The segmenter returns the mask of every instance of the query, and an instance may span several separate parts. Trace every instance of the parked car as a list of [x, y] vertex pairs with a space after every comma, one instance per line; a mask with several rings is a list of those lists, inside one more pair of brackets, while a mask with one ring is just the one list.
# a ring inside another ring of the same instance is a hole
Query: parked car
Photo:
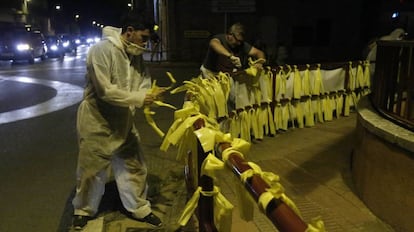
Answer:
[[40, 57], [43, 61], [46, 57], [47, 48], [45, 44], [44, 37], [42, 33], [38, 31], [29, 31], [24, 28], [11, 28], [3, 30], [0, 34], [0, 60], [26, 60], [33, 65], [35, 59]]
[[47, 48], [47, 54], [46, 52], [47, 57], [52, 58], [62, 58], [65, 56], [66, 48], [65, 48], [62, 40], [57, 36], [53, 35], [48, 35], [50, 36], [46, 36], [45, 40]]

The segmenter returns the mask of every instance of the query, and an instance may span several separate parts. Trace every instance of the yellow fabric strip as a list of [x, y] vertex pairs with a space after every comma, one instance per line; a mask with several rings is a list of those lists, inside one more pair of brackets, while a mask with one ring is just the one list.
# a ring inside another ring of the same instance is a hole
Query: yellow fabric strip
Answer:
[[324, 222], [319, 218], [314, 218], [316, 219], [312, 219], [311, 223], [309, 223], [307, 229], [306, 228], [305, 232], [323, 232], [327, 231], [325, 229]]
[[277, 130], [281, 129], [282, 125], [282, 107], [280, 103], [278, 103], [275, 105], [274, 112], [274, 117], [275, 129]]
[[202, 191], [201, 187], [197, 188], [192, 197], [187, 203], [183, 212], [180, 217], [178, 221], [179, 225], [185, 226], [194, 213], [195, 209], [197, 208], [200, 195], [214, 197], [214, 217], [215, 225], [219, 231], [227, 232], [231, 232], [232, 218], [232, 211], [234, 207], [220, 192], [220, 189], [215, 185], [213, 191]]
[[187, 203], [178, 221], [179, 225], [184, 226], [188, 223], [189, 219], [191, 218], [194, 213], [194, 212], [198, 205], [198, 201], [200, 196], [201, 188], [202, 187], [198, 187], [190, 199]]
[[202, 147], [204, 152], [207, 152], [214, 151], [214, 147], [216, 143], [215, 140], [217, 130], [208, 127], [204, 127], [199, 129], [194, 131], [194, 132], [198, 139]]
[[290, 102], [281, 106], [281, 125], [280, 129], [287, 130], [288, 128], [288, 123], [290, 119], [289, 111], [290, 103]]
[[212, 154], [210, 153], [204, 160], [202, 164], [200, 176], [205, 175], [206, 175], [214, 179], [215, 179], [215, 175], [214, 172], [218, 170], [223, 170], [225, 166], [224, 162], [219, 159]]
[[370, 63], [369, 61], [365, 61], [364, 64], [364, 85], [365, 83], [364, 87], [370, 88], [371, 86], [371, 80], [370, 67]]
[[305, 126], [310, 127], [314, 126], [315, 125], [314, 118], [314, 114], [312, 106], [311, 99], [309, 98], [303, 103], [305, 114]]
[[275, 135], [276, 133], [276, 127], [275, 125], [273, 113], [271, 107], [269, 103], [266, 108], [268, 116], [269, 134], [271, 135]]
[[310, 70], [309, 72], [310, 65], [308, 64], [306, 64], [306, 68], [307, 67], [304, 72], [302, 83], [303, 95], [306, 96], [310, 96], [311, 94], [310, 85], [311, 87], [310, 76]]
[[300, 128], [304, 128], [304, 113], [303, 108], [301, 102], [296, 102], [295, 106], [294, 104], [296, 115], [296, 120], [298, 124], [299, 129]]
[[241, 125], [240, 136], [241, 138], [247, 141], [251, 141], [251, 133], [250, 135], [251, 123], [250, 115], [247, 111], [243, 110], [238, 114], [240, 119], [240, 127]]
[[293, 88], [293, 98], [296, 99], [300, 99], [302, 95], [302, 81], [299, 70], [298, 71], [297, 65], [294, 65], [294, 71]]

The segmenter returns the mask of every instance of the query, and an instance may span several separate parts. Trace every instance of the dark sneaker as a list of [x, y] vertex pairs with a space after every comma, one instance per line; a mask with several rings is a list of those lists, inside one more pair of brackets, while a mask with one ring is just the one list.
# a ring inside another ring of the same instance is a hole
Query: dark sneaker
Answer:
[[163, 224], [162, 223], [159, 217], [158, 218], [155, 214], [151, 213], [150, 214], [143, 218], [142, 219], [134, 218], [135, 219], [141, 222], [145, 222], [154, 226], [159, 227]]
[[90, 216], [83, 216], [79, 215], [75, 215], [74, 214], [73, 219], [72, 225], [75, 230], [79, 230], [83, 229], [91, 218]]

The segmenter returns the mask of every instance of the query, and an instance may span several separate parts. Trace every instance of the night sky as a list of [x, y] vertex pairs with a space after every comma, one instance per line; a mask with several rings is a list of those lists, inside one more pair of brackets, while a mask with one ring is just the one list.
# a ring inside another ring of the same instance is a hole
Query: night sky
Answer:
[[[57, 23], [74, 23], [78, 25], [81, 29], [81, 33], [85, 34], [91, 28], [93, 28], [92, 23], [94, 20], [98, 23], [105, 25], [109, 25], [118, 26], [119, 19], [122, 15], [129, 10], [128, 5], [129, 0], [49, 0], [49, 8], [52, 14], [56, 14], [55, 19]], [[56, 5], [61, 5], [61, 10], [56, 12], [55, 7]], [[75, 15], [77, 14], [81, 15], [79, 19], [75, 21]]]

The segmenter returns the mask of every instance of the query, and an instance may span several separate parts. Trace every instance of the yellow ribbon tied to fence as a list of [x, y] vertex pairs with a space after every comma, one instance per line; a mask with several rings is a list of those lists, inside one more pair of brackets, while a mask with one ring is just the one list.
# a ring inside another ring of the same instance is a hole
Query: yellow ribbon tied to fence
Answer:
[[270, 172], [263, 172], [259, 166], [252, 162], [248, 162], [248, 165], [252, 168], [240, 174], [241, 180], [245, 183], [248, 179], [254, 175], [259, 175], [270, 187], [266, 192], [260, 195], [258, 202], [261, 209], [265, 213], [266, 208], [273, 198], [280, 199], [286, 204], [299, 216], [301, 216], [299, 211], [293, 201], [284, 194], [284, 190], [283, 186], [279, 182], [279, 176], [276, 175]]
[[300, 99], [302, 95], [302, 79], [299, 71], [297, 65], [294, 65], [294, 71], [293, 88], [293, 98], [296, 99]]
[[218, 231], [223, 232], [230, 232], [232, 223], [232, 211], [234, 207], [220, 192], [220, 189], [215, 185], [213, 191], [202, 191], [202, 187], [198, 187], [189, 201], [188, 201], [182, 214], [178, 221], [179, 225], [185, 226], [194, 213], [195, 209], [197, 208], [200, 195], [214, 197], [214, 221]]
[[312, 219], [311, 223], [309, 223], [307, 229], [306, 228], [305, 232], [323, 232], [327, 231], [325, 229], [324, 223], [319, 217], [317, 218]]

